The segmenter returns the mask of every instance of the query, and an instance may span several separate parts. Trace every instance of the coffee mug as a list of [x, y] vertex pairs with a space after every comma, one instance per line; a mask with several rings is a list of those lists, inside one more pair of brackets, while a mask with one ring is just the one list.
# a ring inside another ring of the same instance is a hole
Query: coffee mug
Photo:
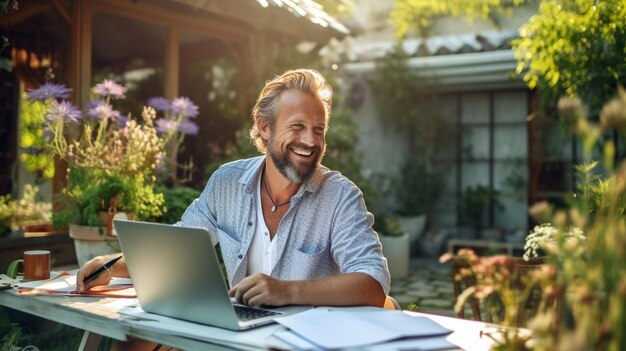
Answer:
[[[30, 250], [24, 252], [23, 259], [19, 259], [12, 262], [7, 270], [7, 275], [13, 278], [22, 273], [24, 280], [40, 280], [49, 279], [50, 275], [50, 251], [44, 250]], [[18, 268], [21, 263], [23, 270], [21, 273]]]

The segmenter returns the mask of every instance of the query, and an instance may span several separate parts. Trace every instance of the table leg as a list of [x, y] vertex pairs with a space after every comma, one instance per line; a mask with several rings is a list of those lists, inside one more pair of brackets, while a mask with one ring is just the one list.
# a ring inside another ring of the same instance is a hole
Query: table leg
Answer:
[[98, 350], [100, 344], [102, 339], [102, 336], [98, 334], [87, 331], [85, 331], [82, 338], [81, 342], [79, 346], [78, 351], [89, 350]]

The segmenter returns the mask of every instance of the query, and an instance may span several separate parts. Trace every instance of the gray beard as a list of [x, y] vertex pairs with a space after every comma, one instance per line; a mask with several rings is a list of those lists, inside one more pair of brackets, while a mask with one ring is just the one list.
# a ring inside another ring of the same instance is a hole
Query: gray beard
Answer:
[[267, 152], [280, 173], [292, 183], [301, 184], [310, 178], [318, 165], [320, 157], [318, 153], [318, 160], [317, 160], [301, 174], [298, 171], [289, 158], [287, 154], [289, 150], [284, 154], [280, 155], [274, 152], [273, 147], [273, 138], [270, 138], [268, 142], [267, 148]]

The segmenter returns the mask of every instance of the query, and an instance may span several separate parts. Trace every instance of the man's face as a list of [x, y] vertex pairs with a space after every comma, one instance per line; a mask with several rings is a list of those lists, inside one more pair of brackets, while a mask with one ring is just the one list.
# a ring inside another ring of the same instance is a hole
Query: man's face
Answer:
[[320, 163], [325, 152], [325, 142], [326, 124], [324, 107], [321, 101], [314, 97], [296, 90], [287, 90], [281, 94], [278, 102], [274, 126], [270, 128], [270, 135], [267, 146], [267, 152], [281, 174], [294, 183], [302, 183], [308, 179]]

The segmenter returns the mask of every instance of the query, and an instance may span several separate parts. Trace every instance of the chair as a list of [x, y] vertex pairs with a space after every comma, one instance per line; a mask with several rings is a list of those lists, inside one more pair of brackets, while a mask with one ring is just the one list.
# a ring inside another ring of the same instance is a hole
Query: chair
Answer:
[[401, 306], [400, 305], [394, 298], [390, 296], [386, 296], [385, 302], [383, 307], [384, 309], [397, 310], [401, 310]]
[[[519, 257], [507, 256], [512, 264], [511, 276], [513, 279], [511, 283], [514, 288], [520, 289], [524, 289], [524, 283], [521, 278], [533, 270], [538, 269], [545, 261], [540, 258], [531, 259], [527, 261]], [[462, 277], [458, 280], [454, 278], [460, 275], [462, 269], [471, 269], [469, 263], [462, 259], [456, 258], [451, 261], [451, 272], [453, 283], [455, 302], [463, 291], [468, 288], [476, 285], [476, 277], [473, 275]], [[518, 325], [524, 324], [528, 319], [528, 317], [533, 316], [537, 311], [541, 297], [537, 287], [533, 287], [523, 304], [518, 321]], [[468, 298], [458, 313], [459, 318], [466, 318], [464, 308], [468, 302], [472, 312], [473, 319], [479, 321], [494, 322], [491, 313], [481, 313], [480, 305], [478, 299], [472, 296]]]

